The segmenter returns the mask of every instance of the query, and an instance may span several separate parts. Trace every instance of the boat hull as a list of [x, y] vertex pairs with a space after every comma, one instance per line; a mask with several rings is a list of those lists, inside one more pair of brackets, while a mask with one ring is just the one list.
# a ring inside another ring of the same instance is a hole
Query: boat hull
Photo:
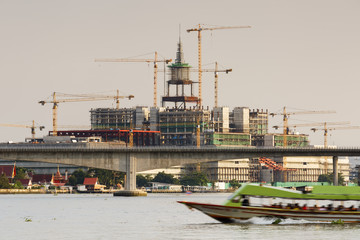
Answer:
[[315, 221], [330, 222], [334, 221], [341, 220], [345, 223], [360, 223], [360, 211], [330, 211], [308, 210], [281, 209], [279, 208], [262, 207], [242, 206], [238, 207], [210, 204], [198, 203], [194, 202], [178, 201], [180, 203], [184, 204], [190, 208], [194, 208], [215, 219], [221, 222], [226, 223], [232, 222], [236, 220], [247, 220], [254, 217], [267, 217], [302, 220]]

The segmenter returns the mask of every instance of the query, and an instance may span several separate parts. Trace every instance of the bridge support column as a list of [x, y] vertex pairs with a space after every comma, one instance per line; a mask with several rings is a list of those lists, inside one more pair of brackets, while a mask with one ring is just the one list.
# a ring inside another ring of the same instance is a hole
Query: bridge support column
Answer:
[[116, 196], [129, 196], [127, 197], [136, 196], [147, 196], [147, 192], [142, 191], [136, 189], [136, 169], [137, 161], [136, 157], [133, 154], [129, 153], [126, 156], [126, 175], [125, 190], [119, 191], [114, 193], [113, 195]]
[[136, 158], [132, 154], [128, 154], [126, 158], [126, 182], [125, 189], [128, 190], [136, 190]]
[[338, 186], [338, 156], [333, 156], [333, 184], [334, 186]]

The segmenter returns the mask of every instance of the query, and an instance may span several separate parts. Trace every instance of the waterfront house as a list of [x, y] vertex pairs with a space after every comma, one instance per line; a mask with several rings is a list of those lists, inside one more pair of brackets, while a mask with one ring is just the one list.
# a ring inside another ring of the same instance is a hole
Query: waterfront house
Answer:
[[98, 179], [99, 178], [85, 178], [84, 181], [83, 185], [85, 185], [85, 188], [89, 191], [93, 191], [102, 190], [107, 186], [99, 184]]

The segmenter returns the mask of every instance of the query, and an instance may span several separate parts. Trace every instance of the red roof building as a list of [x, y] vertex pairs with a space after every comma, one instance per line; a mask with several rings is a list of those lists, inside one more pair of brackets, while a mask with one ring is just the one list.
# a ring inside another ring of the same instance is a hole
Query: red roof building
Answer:
[[14, 162], [14, 165], [0, 165], [0, 176], [4, 174], [9, 180], [12, 180], [16, 175], [16, 167]]
[[35, 174], [31, 176], [33, 184], [34, 183], [42, 185], [50, 183], [52, 179], [52, 175], [50, 174]]
[[107, 186], [103, 185], [100, 185], [98, 182], [98, 178], [85, 178], [83, 183], [85, 186], [87, 190], [98, 190], [103, 189]]

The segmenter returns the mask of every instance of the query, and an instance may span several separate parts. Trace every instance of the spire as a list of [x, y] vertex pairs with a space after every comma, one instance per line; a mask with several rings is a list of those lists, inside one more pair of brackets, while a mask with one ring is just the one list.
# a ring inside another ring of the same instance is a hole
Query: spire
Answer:
[[184, 56], [182, 47], [181, 38], [181, 32], [180, 34], [181, 29], [181, 25], [179, 25], [179, 36], [178, 49], [177, 51], [175, 63], [178, 63], [183, 64], [184, 62]]

